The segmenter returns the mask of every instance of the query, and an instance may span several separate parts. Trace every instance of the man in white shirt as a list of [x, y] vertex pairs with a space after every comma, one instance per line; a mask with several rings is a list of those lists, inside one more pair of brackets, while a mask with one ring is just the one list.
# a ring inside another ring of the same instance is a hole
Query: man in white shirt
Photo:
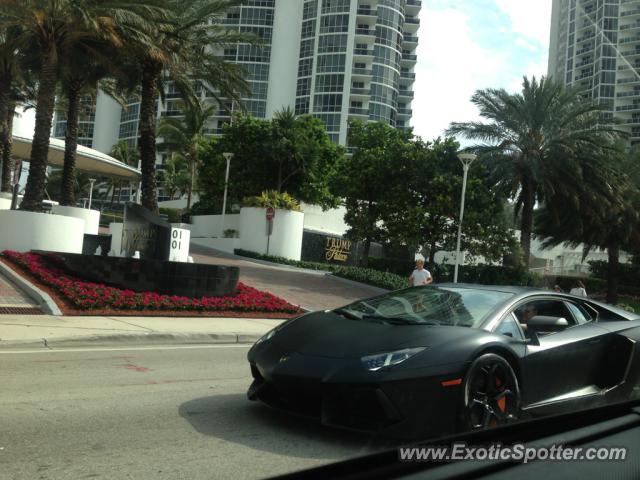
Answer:
[[416, 260], [416, 269], [414, 270], [409, 278], [409, 281], [412, 286], [418, 286], [431, 284], [433, 282], [433, 278], [429, 271], [424, 268], [424, 260], [420, 258]]
[[569, 294], [583, 297], [587, 297], [587, 293], [584, 285], [582, 281], [578, 281], [576, 286], [570, 290]]

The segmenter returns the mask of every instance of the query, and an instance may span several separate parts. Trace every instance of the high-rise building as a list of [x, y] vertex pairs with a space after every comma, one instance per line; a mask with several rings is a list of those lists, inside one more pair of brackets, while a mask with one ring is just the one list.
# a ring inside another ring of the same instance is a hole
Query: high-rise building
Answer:
[[621, 127], [629, 131], [633, 145], [640, 143], [640, 60], [640, 0], [553, 0], [548, 74], [568, 85], [584, 89], [586, 94], [607, 108], [604, 119], [616, 117], [622, 121]]
[[[294, 109], [297, 114], [311, 114], [323, 120], [333, 141], [345, 145], [348, 119], [381, 120], [399, 128], [409, 128], [415, 74], [417, 35], [421, 0], [245, 0], [242, 5], [229, 11], [224, 18], [214, 20], [229, 28], [256, 34], [264, 42], [259, 46], [240, 44], [227, 47], [219, 53], [229, 61], [242, 65], [247, 71], [252, 95], [242, 100], [249, 113], [259, 118], [271, 118], [274, 113], [286, 107]], [[120, 139], [136, 145], [138, 133], [139, 103], [134, 97], [124, 109], [102, 93], [98, 97], [95, 115], [82, 118], [84, 135], [81, 143], [106, 152]], [[158, 116], [181, 116], [179, 93], [168, 81], [164, 101], [158, 103]], [[237, 105], [221, 105], [208, 130], [212, 135], [221, 133]], [[64, 116], [59, 116], [54, 126], [54, 136], [63, 137], [66, 125]], [[202, 90], [202, 96], [206, 101], [206, 90]]]

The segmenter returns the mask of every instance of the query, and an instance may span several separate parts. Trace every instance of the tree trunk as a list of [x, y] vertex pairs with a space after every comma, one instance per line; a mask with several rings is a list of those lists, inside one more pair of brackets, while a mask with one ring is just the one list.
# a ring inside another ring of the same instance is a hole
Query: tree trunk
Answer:
[[78, 136], [78, 131], [80, 100], [81, 83], [72, 81], [66, 93], [68, 98], [67, 123], [65, 137], [65, 143], [64, 162], [60, 195], [60, 203], [64, 206], [75, 206], [75, 201], [74, 183], [75, 181], [75, 167]]
[[368, 267], [369, 253], [370, 248], [371, 244], [372, 241], [370, 235], [365, 238], [364, 244], [361, 261], [361, 266], [364, 267]]
[[607, 282], [607, 292], [606, 299], [607, 303], [615, 305], [618, 300], [619, 263], [619, 246], [616, 242], [612, 242], [608, 247], [608, 259]]
[[144, 61], [142, 75], [142, 89], [140, 111], [140, 133], [139, 144], [141, 164], [141, 175], [142, 195], [141, 202], [143, 206], [154, 213], [158, 213], [156, 173], [155, 169], [156, 155], [156, 106], [155, 102], [158, 96], [158, 82], [161, 72], [161, 65], [153, 61]]
[[6, 75], [0, 82], [0, 145], [2, 162], [2, 177], [0, 189], [5, 192], [11, 191], [11, 169], [9, 164], [4, 159], [9, 157], [5, 153], [7, 147], [10, 143], [11, 135], [11, 130], [8, 125], [9, 121], [9, 115], [11, 96], [11, 88], [12, 80], [11, 75]]
[[188, 186], [188, 188], [187, 209], [189, 209], [191, 205], [192, 193], [193, 186], [195, 177], [195, 162], [191, 162], [190, 167], [190, 182]]
[[523, 261], [526, 268], [529, 268], [531, 244], [531, 240], [533, 225], [534, 193], [531, 180], [527, 179], [522, 183], [522, 195], [523, 201], [522, 210], [521, 233], [520, 243], [523, 251]]
[[428, 263], [429, 267], [432, 273], [435, 269], [435, 255], [437, 246], [436, 243], [434, 243], [430, 245], [430, 249]]
[[39, 76], [39, 84], [37, 96], [36, 117], [30, 160], [29, 173], [24, 196], [20, 208], [24, 210], [37, 212], [42, 210], [42, 204], [45, 190], [47, 162], [49, 146], [49, 140], [53, 117], [58, 65], [56, 50], [45, 52]]
[[12, 192], [12, 175], [15, 165], [12, 155], [12, 132], [16, 107], [15, 103], [11, 103], [8, 109], [7, 116], [7, 135], [3, 136], [1, 148], [2, 154], [2, 173], [0, 190], [4, 192]]

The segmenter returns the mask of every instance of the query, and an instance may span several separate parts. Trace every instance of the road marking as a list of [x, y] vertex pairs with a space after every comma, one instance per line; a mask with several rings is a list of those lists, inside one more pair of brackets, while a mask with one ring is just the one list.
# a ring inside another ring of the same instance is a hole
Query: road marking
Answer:
[[46, 349], [44, 348], [36, 350], [9, 350], [11, 351], [0, 350], [0, 354], [21, 354], [44, 353], [58, 353], [81, 352], [99, 352], [122, 351], [137, 351], [172, 350], [195, 349], [243, 348], [247, 349], [251, 347], [251, 344], [216, 344], [212, 345], [194, 345], [172, 346], [150, 346], [146, 347], [142, 346], [120, 347], [106, 347], [84, 348], [74, 348]]

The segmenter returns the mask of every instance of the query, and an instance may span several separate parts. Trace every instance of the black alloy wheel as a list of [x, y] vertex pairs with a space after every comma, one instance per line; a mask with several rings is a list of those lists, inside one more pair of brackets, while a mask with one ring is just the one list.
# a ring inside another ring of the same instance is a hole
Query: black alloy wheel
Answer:
[[516, 421], [520, 415], [521, 398], [517, 378], [510, 364], [502, 357], [496, 354], [489, 353], [478, 357], [471, 365], [464, 380], [463, 429], [468, 430], [478, 430], [502, 425]]

